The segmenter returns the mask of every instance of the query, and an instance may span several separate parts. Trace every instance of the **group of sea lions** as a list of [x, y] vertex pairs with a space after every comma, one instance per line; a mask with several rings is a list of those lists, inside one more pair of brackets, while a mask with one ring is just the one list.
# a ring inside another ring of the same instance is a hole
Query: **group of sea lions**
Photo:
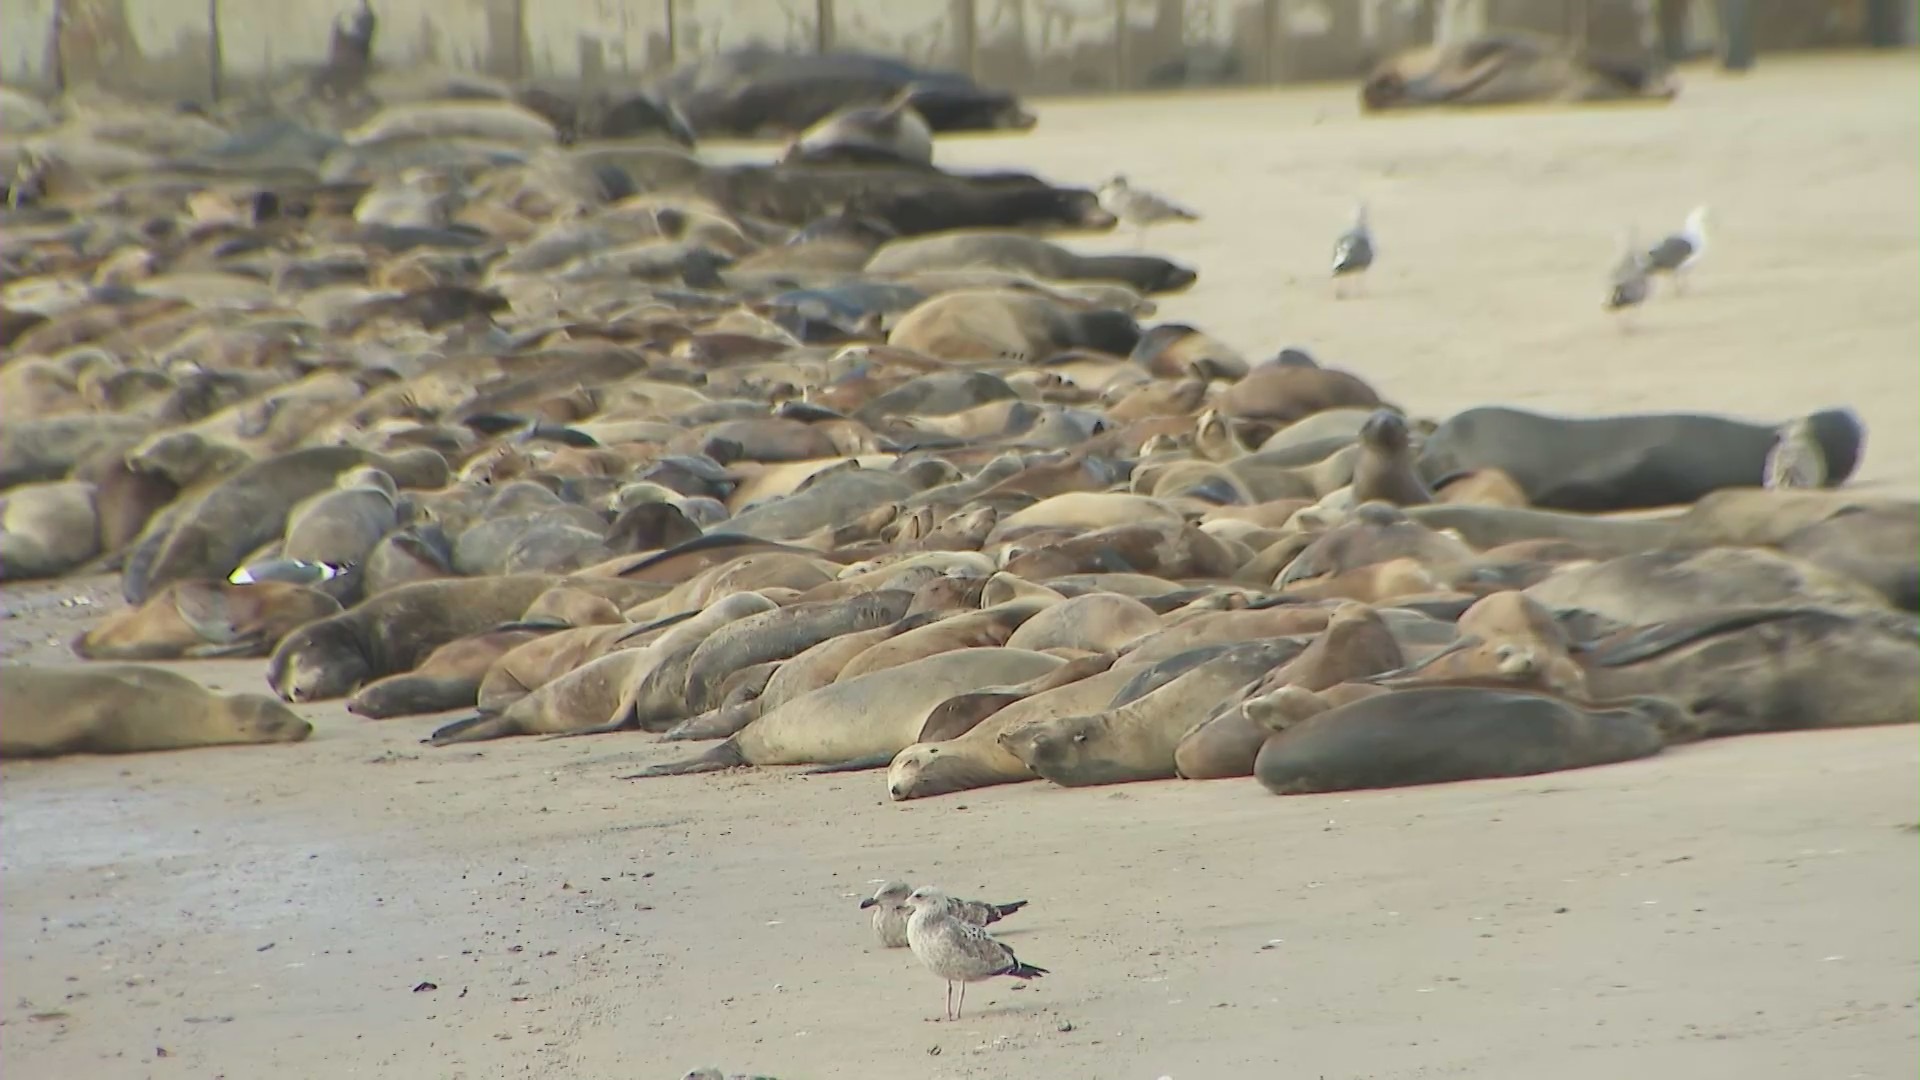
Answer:
[[[461, 710], [430, 734], [436, 746], [521, 735], [719, 740], [642, 777], [771, 764], [882, 770], [895, 800], [1039, 779], [1063, 786], [1247, 776], [1284, 795], [1507, 776], [1625, 761], [1703, 736], [1913, 721], [1920, 692], [1916, 502], [1848, 493], [1866, 433], [1849, 409], [1814, 412], [1788, 428], [1818, 469], [1773, 489], [1783, 422], [1682, 414], [1566, 418], [1489, 405], [1434, 422], [1408, 412], [1365, 378], [1294, 349], [1252, 359], [1189, 324], [1151, 321], [1154, 296], [1192, 286], [1196, 270], [1153, 254], [1091, 256], [1035, 233], [1111, 230], [1094, 192], [1020, 173], [961, 174], [936, 167], [917, 89], [843, 107], [770, 162], [715, 166], [675, 139], [586, 139], [521, 103], [466, 87], [388, 103], [339, 130], [92, 101], [7, 106], [45, 121], [23, 143], [0, 238], [0, 575], [10, 580], [115, 568], [128, 603], [72, 643], [95, 666], [7, 667], [0, 753], [17, 756], [300, 740], [312, 729], [288, 707], [336, 699], [367, 720]], [[219, 697], [144, 661], [263, 656], [272, 693]]]

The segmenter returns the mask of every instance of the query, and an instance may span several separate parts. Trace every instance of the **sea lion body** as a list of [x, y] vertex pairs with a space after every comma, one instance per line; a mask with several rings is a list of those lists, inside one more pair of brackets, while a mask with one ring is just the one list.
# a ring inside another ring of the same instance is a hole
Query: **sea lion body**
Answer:
[[1000, 732], [1032, 722], [1089, 713], [1106, 706], [1132, 673], [1110, 670], [1010, 703], [961, 735], [946, 740], [916, 743], [903, 749], [889, 765], [887, 780], [889, 796], [897, 802], [1038, 778], [1028, 767], [998, 742]]
[[932, 709], [953, 695], [979, 686], [1033, 678], [1063, 664], [1062, 659], [1044, 654], [1000, 648], [966, 648], [940, 654], [832, 684], [774, 708], [701, 758], [647, 769], [644, 777], [749, 765], [831, 764], [891, 757], [915, 741]]
[[1100, 713], [1063, 717], [1003, 729], [999, 736], [1001, 746], [1025, 763], [1034, 773], [1057, 784], [1070, 787], [1172, 778], [1176, 775], [1174, 756], [1181, 736], [1222, 699], [1267, 673], [1293, 650], [1273, 642], [1250, 642], [1229, 648], [1138, 699]]
[[0, 758], [48, 757], [77, 753], [135, 753], [223, 745], [301, 741], [312, 732], [311, 725], [276, 700], [261, 694], [215, 694], [188, 677], [161, 669], [118, 665], [47, 668], [10, 664], [0, 669], [0, 696], [7, 704], [0, 722]]
[[1460, 42], [1405, 51], [1384, 59], [1364, 79], [1360, 93], [1363, 111], [1435, 107], [1483, 106], [1524, 103], [1628, 100], [1667, 101], [1678, 93], [1678, 84], [1664, 64], [1605, 60], [1536, 35], [1505, 32], [1481, 34]]
[[113, 613], [75, 639], [71, 646], [76, 655], [92, 660], [149, 661], [196, 658], [266, 656], [283, 638], [305, 624], [341, 613], [340, 602], [321, 591], [301, 585], [279, 582], [239, 583], [180, 580], [162, 588], [139, 607]]
[[1792, 557], [1761, 548], [1709, 548], [1696, 551], [1649, 551], [1585, 565], [1565, 566], [1524, 591], [1527, 596], [1552, 609], [1579, 609], [1629, 625], [1639, 625], [1692, 616], [1727, 606], [1810, 603], [1837, 606], [1885, 607], [1883, 598], [1870, 586]]
[[1707, 736], [1915, 722], [1920, 694], [1920, 623], [1906, 613], [1838, 611], [1809, 606], [1783, 607], [1737, 606], [1624, 630], [1591, 644], [1583, 654], [1589, 690], [1595, 697], [1653, 694], [1685, 703], [1695, 712]]
[[1684, 709], [1655, 699], [1608, 708], [1582, 706], [1558, 697], [1526, 692], [1458, 687], [1426, 687], [1372, 696], [1312, 716], [1270, 736], [1257, 755], [1253, 774], [1268, 791], [1284, 795], [1385, 788], [1539, 774], [1635, 760], [1658, 753], [1668, 744], [1671, 725], [1685, 725]]
[[77, 480], [20, 485], [0, 493], [0, 580], [8, 581], [55, 577], [74, 569], [101, 553], [101, 535], [95, 485]]
[[[1502, 469], [1522, 487], [1530, 504], [1544, 509], [1598, 512], [1642, 509], [1689, 504], [1719, 489], [1760, 486], [1776, 426], [1700, 414], [1672, 413], [1570, 418], [1498, 406], [1467, 409], [1444, 422], [1424, 441], [1419, 458], [1419, 474], [1430, 484], [1458, 472], [1487, 468]], [[1858, 418], [1849, 410], [1833, 409], [1808, 416], [1810, 434], [1820, 443], [1829, 466], [1828, 483], [1836, 486], [1854, 474], [1866, 434]]]
[[345, 697], [368, 681], [413, 669], [438, 646], [515, 620], [537, 596], [563, 579], [544, 575], [520, 575], [489, 578], [436, 580], [393, 588], [334, 616], [306, 624], [284, 638], [268, 658], [267, 683], [285, 700], [298, 703]]
[[529, 628], [496, 630], [457, 639], [435, 648], [415, 669], [371, 681], [357, 689], [345, 704], [348, 712], [372, 719], [425, 714], [475, 706], [479, 684], [493, 664], [507, 652], [552, 631]]

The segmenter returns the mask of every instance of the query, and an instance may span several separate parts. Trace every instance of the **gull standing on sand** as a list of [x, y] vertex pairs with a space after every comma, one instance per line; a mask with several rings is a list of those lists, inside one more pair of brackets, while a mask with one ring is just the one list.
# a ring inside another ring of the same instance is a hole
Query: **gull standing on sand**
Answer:
[[1802, 417], [1778, 428], [1774, 443], [1765, 460], [1762, 486], [1770, 490], [1820, 488], [1826, 483], [1828, 472], [1824, 451], [1814, 432], [1810, 418]]
[[1625, 252], [1612, 271], [1609, 293], [1604, 306], [1610, 312], [1623, 313], [1622, 330], [1630, 328], [1623, 315], [1626, 310], [1643, 302], [1649, 293], [1647, 257], [1636, 246], [1632, 231], [1628, 232]]
[[1706, 224], [1708, 209], [1703, 205], [1694, 208], [1688, 215], [1680, 232], [1667, 236], [1646, 251], [1645, 261], [1651, 273], [1668, 273], [1672, 275], [1677, 293], [1685, 293], [1685, 273], [1703, 255], [1706, 248]]
[[1124, 175], [1116, 173], [1099, 188], [1097, 193], [1100, 206], [1121, 221], [1137, 229], [1136, 243], [1143, 244], [1146, 230], [1152, 225], [1173, 221], [1195, 222], [1201, 219], [1199, 215], [1152, 192], [1132, 187]]
[[[939, 890], [923, 886], [908, 896], [907, 907], [911, 913], [907, 928], [909, 945], [917, 959], [947, 982], [947, 1019], [958, 1020], [964, 1010], [965, 985], [1003, 975], [1028, 980], [1050, 973], [1045, 969], [1022, 963], [1008, 946], [994, 939], [985, 929], [961, 921], [950, 910], [950, 899]], [[959, 984], [958, 1007], [954, 998], [954, 985]]]
[[1358, 282], [1373, 263], [1375, 252], [1374, 242], [1368, 222], [1366, 205], [1363, 201], [1357, 207], [1353, 226], [1339, 237], [1335, 243], [1332, 261], [1332, 274], [1336, 282], [1335, 291], [1337, 297], [1345, 295], [1341, 287], [1342, 278], [1353, 277]]
[[[873, 908], [872, 927], [883, 948], [908, 948], [907, 925], [910, 915], [906, 903], [914, 887], [903, 881], [887, 881], [873, 895], [859, 903], [862, 909]], [[1000, 904], [948, 897], [949, 911], [963, 923], [984, 927], [1018, 911], [1029, 903], [1023, 900]]]

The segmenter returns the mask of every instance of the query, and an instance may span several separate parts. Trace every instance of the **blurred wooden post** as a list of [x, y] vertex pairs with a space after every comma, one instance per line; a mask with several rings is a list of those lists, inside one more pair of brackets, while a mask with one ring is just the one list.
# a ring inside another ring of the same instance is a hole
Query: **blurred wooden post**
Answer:
[[1728, 71], [1746, 71], [1754, 65], [1756, 48], [1754, 11], [1751, 0], [1719, 0], [1718, 7], [1720, 30], [1719, 54], [1721, 67]]

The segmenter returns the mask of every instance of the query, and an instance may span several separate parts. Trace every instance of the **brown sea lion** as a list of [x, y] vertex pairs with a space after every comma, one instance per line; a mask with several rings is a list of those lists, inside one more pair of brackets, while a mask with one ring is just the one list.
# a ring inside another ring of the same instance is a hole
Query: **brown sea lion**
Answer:
[[935, 619], [881, 641], [847, 663], [836, 677], [836, 683], [847, 682], [880, 671], [955, 650], [1003, 646], [1020, 626], [1052, 603], [1046, 598], [1018, 598], [971, 612], [965, 612]]
[[978, 686], [1021, 681], [1055, 669], [1064, 661], [1044, 654], [1000, 648], [964, 648], [931, 656], [824, 687], [771, 710], [735, 735], [697, 759], [654, 766], [635, 775], [647, 777], [710, 771], [747, 765], [828, 764], [878, 759], [877, 768], [914, 741], [932, 709], [953, 695]]
[[1434, 501], [1433, 495], [1415, 472], [1410, 433], [1404, 416], [1392, 410], [1380, 408], [1372, 414], [1359, 431], [1360, 454], [1355, 464], [1352, 484], [1353, 500], [1357, 504], [1379, 501], [1398, 506], [1422, 505]]
[[1057, 784], [1070, 787], [1171, 778], [1176, 775], [1174, 756], [1181, 737], [1207, 709], [1267, 673], [1294, 651], [1276, 642], [1251, 642], [1230, 647], [1143, 696], [1102, 712], [1049, 719], [1004, 729], [998, 737], [1002, 747], [1026, 764], [1034, 773]]
[[272, 581], [247, 584], [195, 580], [175, 582], [163, 588], [138, 607], [113, 613], [72, 641], [74, 654], [92, 660], [146, 661], [194, 658], [266, 656], [288, 634], [307, 623], [341, 613], [343, 607], [331, 596], [303, 585]]
[[1638, 100], [1666, 103], [1677, 94], [1679, 85], [1665, 63], [1607, 59], [1539, 35], [1503, 32], [1482, 34], [1456, 43], [1404, 51], [1382, 61], [1365, 77], [1359, 94], [1364, 111], [1433, 107], [1481, 106], [1526, 103]]
[[279, 702], [260, 694], [215, 694], [190, 678], [163, 669], [127, 666], [36, 667], [10, 663], [0, 670], [0, 696], [7, 704], [0, 718], [0, 758], [48, 757], [77, 753], [133, 753], [238, 744], [296, 742], [307, 738], [313, 727]]
[[102, 552], [95, 485], [78, 481], [25, 484], [0, 492], [0, 582], [60, 576], [93, 558]]
[[1814, 604], [1885, 609], [1884, 598], [1869, 586], [1783, 554], [1760, 548], [1710, 548], [1697, 551], [1655, 551], [1623, 556], [1598, 563], [1565, 566], [1524, 591], [1531, 598], [1553, 609], [1579, 609], [1632, 626], [1688, 617], [1728, 606]]
[[887, 780], [889, 797], [899, 802], [989, 786], [1038, 779], [1031, 769], [999, 743], [1000, 732], [1032, 722], [1093, 712], [1105, 707], [1130, 676], [1130, 672], [1108, 670], [1009, 703], [958, 735], [938, 741], [921, 741], [902, 750], [889, 764]]

